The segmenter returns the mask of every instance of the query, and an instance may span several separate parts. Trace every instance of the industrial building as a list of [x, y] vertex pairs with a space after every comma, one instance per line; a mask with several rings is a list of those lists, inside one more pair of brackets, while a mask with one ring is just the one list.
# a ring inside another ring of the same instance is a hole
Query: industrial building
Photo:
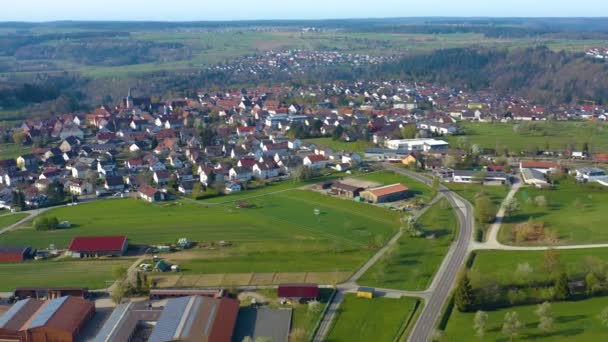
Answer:
[[409, 188], [401, 184], [397, 184], [389, 185], [381, 187], [371, 189], [364, 191], [360, 192], [360, 197], [366, 201], [373, 203], [380, 203], [391, 202], [401, 200], [407, 198], [409, 195]]
[[125, 254], [128, 248], [127, 236], [104, 236], [102, 237], [77, 237], [73, 238], [68, 249], [68, 254], [75, 258], [95, 257], [106, 256], [121, 256]]
[[77, 297], [67, 296], [47, 301], [43, 301], [35, 299], [26, 299], [19, 301], [0, 318], [0, 340], [27, 342], [50, 341], [71, 342], [75, 341], [79, 333], [95, 312], [95, 306], [93, 302]]
[[18, 299], [32, 298], [35, 299], [53, 299], [62, 297], [66, 296], [70, 296], [84, 298], [88, 297], [89, 293], [87, 288], [65, 287], [55, 287], [41, 288], [36, 287], [28, 288], [23, 287], [17, 288], [13, 291], [13, 296]]

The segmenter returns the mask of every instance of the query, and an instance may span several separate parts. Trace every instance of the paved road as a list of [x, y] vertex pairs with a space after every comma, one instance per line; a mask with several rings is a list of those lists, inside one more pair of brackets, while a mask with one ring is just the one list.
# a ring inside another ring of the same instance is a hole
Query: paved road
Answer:
[[[489, 227], [487, 235], [486, 242], [483, 244], [488, 247], [493, 246], [499, 246], [500, 244], [497, 239], [497, 236], [504, 218], [506, 206], [511, 199], [513, 199], [518, 190], [520, 189], [523, 183], [519, 178], [515, 178], [515, 180], [512, 187], [503, 201], [499, 210], [496, 216], [494, 223]], [[473, 247], [475, 245], [470, 245]]]
[[[337, 292], [321, 322], [321, 323], [313, 341], [318, 342], [324, 341], [329, 332], [339, 307], [344, 298], [344, 294], [356, 292], [358, 286], [357, 281], [385, 254], [392, 245], [396, 244], [404, 232], [400, 229], [389, 241], [386, 245], [382, 248], [371, 258], [344, 283], [336, 287]], [[428, 299], [429, 291], [406, 291], [391, 289], [376, 288], [375, 291], [378, 295], [391, 298], [399, 298], [403, 296], [419, 297], [424, 299]], [[419, 211], [414, 214], [414, 219], [418, 219], [422, 215], [443, 196], [436, 196], [425, 208]]]
[[[461, 197], [450, 191], [445, 186], [440, 186], [440, 190], [451, 204], [457, 214], [460, 225], [460, 230], [456, 241], [452, 245], [449, 251], [436, 274], [429, 290], [429, 295], [420, 315], [411, 332], [408, 341], [413, 342], [427, 342], [431, 338], [442, 309], [446, 303], [448, 299], [458, 273], [464, 264], [468, 253], [469, 247], [473, 240], [474, 224], [472, 205]], [[388, 164], [384, 166], [390, 170], [407, 176], [428, 185], [432, 184], [432, 180], [419, 174]]]

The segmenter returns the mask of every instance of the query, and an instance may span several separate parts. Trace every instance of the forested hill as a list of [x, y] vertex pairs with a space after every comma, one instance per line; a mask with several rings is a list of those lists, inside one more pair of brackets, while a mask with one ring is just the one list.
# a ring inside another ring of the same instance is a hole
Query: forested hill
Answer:
[[438, 50], [428, 54], [406, 57], [395, 63], [379, 66], [375, 73], [416, 80], [433, 82], [470, 89], [479, 89], [488, 88], [504, 94], [515, 94], [543, 103], [568, 103], [591, 100], [601, 103], [608, 103], [608, 63], [587, 57], [583, 54], [571, 54], [564, 52], [555, 52], [544, 47], [512, 50], [500, 50], [465, 48]]

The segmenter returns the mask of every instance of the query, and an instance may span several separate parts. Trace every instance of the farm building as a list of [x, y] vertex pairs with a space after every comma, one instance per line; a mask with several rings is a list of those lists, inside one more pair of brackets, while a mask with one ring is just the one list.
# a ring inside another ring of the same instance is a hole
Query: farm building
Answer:
[[543, 161], [521, 161], [520, 164], [520, 170], [527, 169], [532, 169], [540, 172], [544, 174], [545, 174], [549, 173], [553, 171], [557, 168], [557, 164], [553, 162]]
[[20, 299], [28, 298], [41, 299], [52, 299], [59, 298], [65, 296], [70, 296], [83, 298], [87, 298], [89, 293], [87, 288], [72, 288], [67, 287], [63, 288], [16, 288], [13, 292], [13, 297]]
[[128, 302], [117, 306], [98, 332], [92, 342], [107, 342], [130, 341], [135, 333], [140, 322], [153, 322], [158, 321], [162, 312], [161, 308], [151, 308], [142, 302]]
[[374, 292], [375, 292], [373, 288], [365, 287], [359, 287], [357, 291], [357, 297], [362, 298], [372, 299], [374, 296]]
[[95, 312], [95, 306], [93, 302], [81, 298], [67, 296], [47, 301], [42, 301], [34, 299], [27, 299], [19, 301], [7, 312], [0, 319], [0, 338], [4, 339], [20, 341], [55, 341], [70, 342], [75, 341], [78, 334]]
[[21, 262], [30, 258], [34, 254], [30, 246], [0, 246], [0, 262]]
[[319, 297], [319, 288], [317, 284], [282, 284], [278, 286], [278, 297], [282, 298], [301, 299], [315, 299]]
[[403, 199], [408, 197], [409, 193], [409, 188], [401, 184], [395, 184], [371, 189], [361, 192], [360, 195], [364, 200], [374, 203], [378, 203], [391, 202]]
[[151, 203], [158, 201], [161, 201], [165, 199], [165, 194], [159, 190], [151, 186], [147, 185], [141, 185], [138, 190], [139, 196], [143, 199]]
[[104, 236], [100, 237], [74, 237], [68, 249], [68, 254], [75, 258], [107, 256], [121, 256], [126, 253], [128, 246], [127, 236]]
[[332, 193], [338, 196], [348, 198], [352, 198], [350, 199], [357, 197], [363, 189], [363, 188], [350, 185], [338, 182], [331, 184], [331, 187]]
[[547, 179], [545, 174], [541, 172], [534, 169], [521, 169], [521, 174], [523, 178], [524, 183], [529, 185], [533, 185], [539, 188], [544, 188], [550, 185]]
[[504, 184], [508, 182], [508, 176], [506, 173], [498, 171], [490, 171], [480, 172], [469, 170], [454, 170], [452, 177], [453, 182], [458, 183], [492, 182]]
[[182, 341], [229, 342], [231, 341], [239, 309], [239, 301], [235, 299], [227, 298], [218, 299], [198, 296], [192, 296], [170, 299], [162, 312], [148, 341], [151, 342], [160, 342], [177, 340]]
[[176, 297], [195, 296], [199, 296], [216, 298], [220, 298], [224, 296], [225, 290], [221, 289], [151, 289], [149, 295], [151, 299], [160, 299]]
[[259, 308], [253, 307], [244, 307], [239, 310], [233, 341], [243, 341], [246, 337], [250, 337], [254, 340], [258, 338], [268, 338], [274, 342], [288, 342], [293, 310], [289, 308], [272, 309], [264, 307]]

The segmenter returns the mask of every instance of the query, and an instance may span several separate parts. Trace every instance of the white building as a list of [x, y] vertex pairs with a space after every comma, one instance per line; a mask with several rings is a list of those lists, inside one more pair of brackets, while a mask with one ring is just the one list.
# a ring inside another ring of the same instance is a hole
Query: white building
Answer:
[[384, 143], [388, 149], [395, 150], [420, 151], [425, 152], [441, 150], [447, 149], [449, 147], [449, 143], [445, 141], [441, 140], [431, 139], [400, 139], [396, 140], [388, 140]]

